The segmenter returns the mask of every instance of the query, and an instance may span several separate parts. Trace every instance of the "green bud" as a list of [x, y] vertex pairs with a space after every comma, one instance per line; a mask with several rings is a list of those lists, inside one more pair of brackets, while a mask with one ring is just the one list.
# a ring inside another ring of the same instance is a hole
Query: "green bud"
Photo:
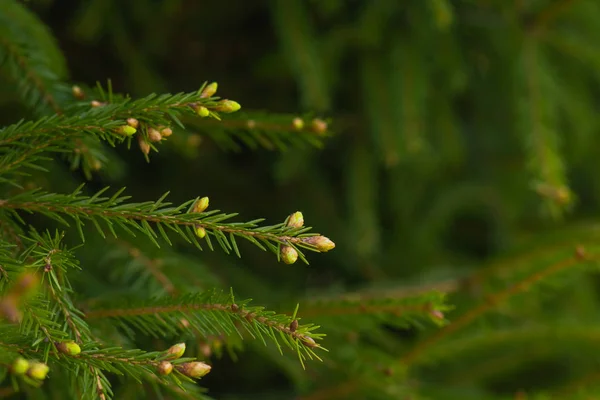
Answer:
[[208, 84], [203, 90], [201, 94], [201, 98], [207, 98], [211, 97], [216, 93], [218, 86], [219, 85], [215, 82], [211, 82], [213, 83]]
[[209, 116], [209, 111], [206, 107], [202, 106], [198, 106], [196, 110], [196, 113], [201, 117], [205, 117]]
[[13, 362], [12, 367], [12, 372], [17, 375], [21, 375], [25, 374], [28, 370], [30, 365], [28, 361], [21, 357], [19, 357]]
[[185, 343], [179, 343], [172, 346], [166, 351], [166, 355], [168, 355], [168, 359], [177, 359], [181, 357], [184, 353], [186, 349], [186, 347]]
[[205, 363], [201, 362], [188, 362], [178, 365], [176, 367], [179, 372], [191, 378], [197, 379], [202, 377], [209, 373], [211, 369], [211, 366]]
[[206, 232], [205, 228], [199, 226], [195, 228], [195, 233], [198, 238], [202, 239], [206, 236]]
[[166, 361], [162, 361], [158, 366], [158, 373], [161, 375], [168, 375], [172, 372], [173, 368], [173, 364], [170, 362]]
[[299, 211], [297, 211], [289, 216], [287, 223], [288, 228], [289, 227], [298, 228], [303, 226], [304, 225], [304, 221], [303, 214]]
[[324, 236], [313, 236], [302, 239], [304, 243], [311, 245], [321, 252], [326, 252], [334, 248], [335, 248], [335, 243], [328, 238]]
[[219, 111], [225, 113], [231, 113], [237, 111], [241, 108], [240, 104], [234, 101], [225, 99], [218, 102], [216, 106], [214, 108], [215, 111]]
[[128, 125], [123, 125], [116, 129], [117, 133], [127, 136], [130, 136], [136, 133], [137, 129], [133, 127]]
[[289, 246], [282, 246], [281, 249], [281, 253], [280, 255], [282, 260], [287, 264], [292, 264], [296, 262], [298, 258], [298, 253], [293, 247]]
[[201, 197], [195, 204], [191, 212], [200, 213], [206, 210], [209, 205], [209, 198], [207, 197]]
[[78, 355], [81, 351], [81, 349], [79, 345], [73, 341], [70, 341], [66, 342], [62, 342], [56, 343], [56, 346], [59, 351], [64, 354], [72, 356]]
[[84, 92], [83, 91], [80, 87], [75, 85], [76, 86], [72, 86], [72, 93], [74, 97], [80, 100], [84, 98], [85, 96]]
[[46, 364], [37, 362], [35, 362], [30, 364], [27, 373], [29, 377], [39, 380], [43, 380], [46, 378], [48, 371], [49, 373], [49, 368]]
[[297, 117], [293, 119], [292, 123], [293, 127], [297, 130], [302, 130], [304, 126], [304, 122], [301, 118]]

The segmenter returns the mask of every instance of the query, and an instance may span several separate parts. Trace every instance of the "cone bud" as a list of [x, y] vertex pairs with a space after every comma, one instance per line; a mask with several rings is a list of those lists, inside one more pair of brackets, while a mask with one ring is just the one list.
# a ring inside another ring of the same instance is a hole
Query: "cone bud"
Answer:
[[297, 211], [289, 216], [287, 223], [287, 227], [299, 228], [303, 226], [304, 225], [304, 221], [303, 214], [299, 211]]
[[62, 342], [56, 343], [56, 346], [59, 351], [64, 354], [72, 356], [78, 355], [81, 351], [81, 349], [79, 345], [73, 341], [70, 341], [66, 342]]
[[35, 363], [30, 363], [29, 368], [27, 371], [27, 375], [31, 377], [32, 378], [39, 380], [43, 380], [46, 378], [48, 371], [49, 373], [49, 368], [46, 364], [38, 362], [33, 362]]
[[191, 378], [197, 379], [202, 377], [209, 373], [211, 369], [211, 366], [203, 362], [189, 362], [178, 365], [176, 368], [179, 372]]
[[293, 247], [289, 246], [282, 246], [281, 249], [281, 259], [287, 264], [292, 264], [296, 262], [298, 258], [298, 253]]
[[297, 330], [298, 326], [298, 322], [295, 318], [290, 324], [289, 328], [290, 330], [290, 332], [295, 332]]
[[135, 118], [128, 118], [126, 121], [128, 125], [136, 129], [137, 129], [139, 125], [139, 121]]
[[171, 136], [173, 132], [172, 132], [171, 128], [167, 127], [165, 127], [160, 130], [160, 132], [162, 137], [167, 137]]
[[207, 98], [211, 97], [216, 93], [218, 86], [217, 82], [213, 82], [209, 84], [203, 89], [200, 97], [203, 98]]
[[204, 227], [199, 226], [195, 228], [195, 233], [198, 238], [203, 239], [206, 235], [206, 231]]
[[79, 86], [76, 85], [72, 87], [72, 93], [74, 97], [80, 100], [82, 100], [85, 96], [84, 92], [83, 91]]
[[28, 361], [21, 357], [17, 357], [19, 358], [15, 359], [12, 365], [12, 372], [17, 375], [21, 375], [25, 374], [28, 370], [30, 365]]
[[153, 128], [149, 128], [147, 134], [148, 132], [148, 137], [151, 142], [158, 142], [162, 140], [162, 136], [160, 132], [157, 130]]
[[173, 364], [171, 362], [167, 361], [162, 361], [158, 366], [157, 368], [160, 375], [168, 375], [172, 372], [173, 368]]
[[318, 118], [316, 118], [312, 120], [311, 125], [313, 131], [318, 134], [323, 134], [327, 131], [328, 125], [326, 124], [328, 123], [323, 120]]
[[218, 102], [216, 106], [214, 108], [215, 111], [219, 111], [225, 113], [232, 113], [239, 110], [242, 106], [240, 104], [234, 101], [225, 99]]
[[321, 252], [326, 252], [334, 248], [335, 248], [335, 243], [328, 238], [324, 236], [313, 236], [302, 239], [304, 243], [311, 245]]
[[140, 136], [138, 141], [140, 149], [142, 152], [142, 153], [146, 155], [149, 154], [150, 150], [150, 145], [144, 140], [142, 136]]
[[299, 131], [303, 129], [304, 127], [304, 122], [301, 118], [297, 117], [292, 120], [292, 124], [295, 129]]
[[167, 358], [170, 359], [177, 359], [181, 357], [184, 353], [186, 349], [186, 347], [185, 343], [179, 343], [170, 347], [166, 352]]
[[133, 127], [128, 125], [124, 125], [117, 128], [117, 133], [127, 136], [130, 136], [136, 133], [137, 130]]
[[310, 337], [306, 336], [301, 339], [304, 345], [305, 345], [308, 347], [315, 348], [320, 346]]
[[205, 211], [208, 208], [209, 204], [209, 197], [201, 197], [195, 204], [192, 210], [192, 212], [197, 213], [201, 213]]
[[209, 111], [206, 107], [202, 106], [198, 106], [196, 109], [196, 113], [201, 117], [205, 117], [209, 116]]

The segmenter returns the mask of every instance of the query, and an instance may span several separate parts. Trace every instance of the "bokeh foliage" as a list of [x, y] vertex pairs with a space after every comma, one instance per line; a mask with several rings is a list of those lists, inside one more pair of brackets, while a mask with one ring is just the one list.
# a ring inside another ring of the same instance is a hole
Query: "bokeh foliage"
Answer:
[[[90, 187], [125, 186], [140, 200], [153, 200], [169, 189], [175, 204], [205, 194], [221, 209], [238, 211], [245, 220], [262, 217], [278, 222], [294, 210], [302, 210], [309, 226], [317, 226], [337, 243], [336, 251], [310, 259], [310, 266], [276, 264], [269, 255], [245, 249], [242, 260], [186, 247], [160, 250], [136, 243], [150, 259], [164, 259], [178, 269], [191, 260], [202, 270], [197, 285], [234, 287], [237, 294], [274, 309], [289, 309], [300, 302], [299, 317], [321, 325], [329, 352], [303, 370], [292, 358], [281, 357], [275, 349], [248, 342], [235, 363], [229, 355], [214, 359], [213, 372], [202, 381], [216, 399], [300, 398], [308, 400], [344, 398], [507, 399], [587, 398], [599, 395], [597, 349], [598, 280], [594, 268], [599, 252], [597, 219], [600, 183], [596, 169], [600, 149], [598, 107], [600, 75], [600, 3], [586, 0], [427, 0], [421, 1], [355, 0], [191, 1], [47, 0], [28, 2], [57, 37], [73, 81], [89, 84], [111, 77], [114, 88], [134, 96], [190, 90], [207, 79], [219, 81], [219, 91], [240, 102], [259, 127], [292, 127], [293, 116], [332, 118], [324, 148], [286, 146], [285, 151], [270, 151], [268, 146], [224, 146], [216, 126], [197, 126], [197, 132], [177, 132], [148, 165], [140, 152], [117, 149], [89, 183]], [[128, 249], [109, 252], [89, 244], [80, 253], [82, 264], [126, 258]], [[3, 85], [1, 122], [9, 123], [26, 110], [15, 105], [13, 88]], [[66, 167], [42, 178], [50, 185], [71, 190], [79, 176]], [[451, 322], [443, 328], [429, 304]], [[151, 282], [145, 290], [160, 292], [161, 286]], [[243, 136], [243, 130], [232, 117], [233, 130]], [[220, 340], [208, 337], [205, 341], [217, 349]]]

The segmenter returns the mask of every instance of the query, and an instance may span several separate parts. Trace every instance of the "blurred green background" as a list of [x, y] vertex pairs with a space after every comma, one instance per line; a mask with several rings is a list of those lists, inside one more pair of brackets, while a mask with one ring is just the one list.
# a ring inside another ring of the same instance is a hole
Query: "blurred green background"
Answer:
[[[297, 209], [303, 211], [307, 225], [335, 240], [336, 250], [322, 255], [309, 254], [310, 266], [277, 264], [271, 255], [244, 245], [242, 259], [182, 247], [182, 251], [216, 269], [221, 284], [274, 310], [287, 311], [303, 299], [370, 288], [382, 294], [400, 287], [436, 282], [458, 282], [451, 300], [459, 310], [446, 314], [449, 321], [479, 300], [477, 288], [463, 289], [460, 282], [500, 256], [563, 240], [595, 240], [600, 184], [597, 160], [600, 149], [598, 107], [600, 72], [600, 2], [589, 0], [345, 0], [214, 1], [154, 0], [29, 1], [29, 6], [50, 26], [66, 56], [71, 80], [88, 84], [111, 78], [114, 90], [138, 97], [153, 93], [196, 90], [204, 81], [218, 81], [220, 96], [241, 102], [244, 111], [298, 114], [330, 119], [329, 129], [333, 134], [322, 149], [255, 150], [223, 151], [200, 131], [177, 135], [146, 163], [139, 150], [116, 149], [122, 161], [105, 167], [91, 182], [92, 187], [127, 186], [135, 201], [153, 200], [169, 189], [174, 203], [208, 194], [212, 208], [239, 213], [242, 220], [264, 217], [275, 224]], [[527, 343], [502, 349], [492, 341], [486, 351], [448, 356], [440, 365], [421, 371], [418, 379], [432, 398], [512, 398], [520, 390], [552, 390], [599, 366], [583, 351], [562, 347], [527, 358], [522, 349], [529, 349]], [[305, 392], [351, 378], [361, 369], [375, 369], [348, 340], [325, 342], [336, 364], [325, 364], [327, 372], [302, 378], [282, 372], [275, 358], [266, 361], [257, 346], [234, 364], [227, 356], [216, 362], [212, 373], [202, 382], [216, 398], [291, 398], [294, 391]], [[559, 325], [563, 318], [594, 322], [597, 294], [595, 274], [585, 284], [573, 283], [557, 295], [536, 292], [516, 307], [519, 313], [480, 323], [490, 330], [534, 321], [541, 327]], [[389, 347], [393, 359], [412, 347], [423, 330], [408, 327], [388, 329], [401, 344]], [[467, 379], [469, 372], [512, 350], [524, 358]], [[339, 393], [321, 398], [364, 398]], [[343, 370], [346, 355], [354, 367]], [[570, 298], [569, 307], [555, 297]], [[335, 330], [324, 321], [322, 331]], [[401, 398], [387, 392], [380, 398]], [[1, 120], [15, 121], [13, 112]], [[510, 285], [499, 277], [499, 287]]]

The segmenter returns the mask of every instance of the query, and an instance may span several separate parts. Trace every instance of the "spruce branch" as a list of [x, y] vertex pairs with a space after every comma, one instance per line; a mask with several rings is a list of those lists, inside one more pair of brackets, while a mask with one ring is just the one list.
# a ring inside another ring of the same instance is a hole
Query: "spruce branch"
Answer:
[[142, 233], [160, 248], [158, 241], [159, 236], [167, 242], [171, 243], [167, 229], [202, 250], [199, 240], [205, 238], [209, 248], [214, 250], [211, 235], [228, 255], [231, 251], [240, 256], [236, 237], [244, 238], [265, 251], [268, 249], [279, 255], [279, 245], [292, 246], [304, 262], [308, 263], [300, 248], [323, 253], [335, 247], [334, 243], [323, 236], [305, 233], [311, 228], [297, 228], [287, 226], [283, 223], [269, 226], [259, 226], [260, 219], [247, 222], [224, 222], [238, 215], [221, 213], [216, 210], [200, 213], [190, 212], [193, 205], [198, 199], [191, 200], [176, 207], [171, 207], [171, 203], [165, 202], [168, 192], [155, 202], [133, 203], [125, 203], [130, 197], [121, 195], [124, 189], [119, 190], [111, 197], [101, 197], [108, 187], [91, 196], [82, 195], [82, 185], [69, 195], [49, 193], [37, 190], [22, 193], [5, 200], [0, 199], [0, 208], [8, 211], [16, 220], [21, 220], [16, 210], [44, 215], [62, 224], [70, 226], [67, 217], [73, 220], [82, 240], [86, 240], [83, 231], [84, 221], [90, 221], [104, 238], [106, 229], [116, 238], [116, 226], [135, 236], [135, 232]]
[[[311, 332], [318, 327], [311, 324], [303, 325], [292, 324], [295, 319], [286, 315], [265, 311], [263, 307], [249, 306], [249, 300], [237, 303], [232, 300], [231, 296], [215, 291], [208, 291], [200, 294], [188, 294], [177, 297], [169, 297], [158, 298], [128, 307], [105, 305], [101, 307], [97, 305], [86, 313], [86, 319], [90, 321], [107, 318], [113, 320], [126, 328], [130, 326], [152, 336], [161, 337], [177, 334], [191, 328], [205, 336], [222, 334], [231, 335], [236, 334], [243, 338], [240, 326], [252, 337], [261, 341], [266, 345], [266, 338], [270, 339], [282, 353], [282, 344], [297, 352], [302, 363], [307, 359], [319, 358], [313, 349], [322, 347], [314, 341], [324, 335]], [[184, 325], [181, 320], [187, 321]]]
[[189, 130], [196, 131], [212, 140], [223, 149], [236, 151], [240, 150], [242, 145], [254, 150], [261, 148], [269, 150], [278, 150], [282, 151], [309, 146], [323, 148], [323, 140], [329, 136], [327, 122], [321, 119], [308, 116], [300, 117], [290, 114], [276, 114], [256, 112], [249, 113], [236, 113], [224, 120], [189, 118], [183, 119]]

